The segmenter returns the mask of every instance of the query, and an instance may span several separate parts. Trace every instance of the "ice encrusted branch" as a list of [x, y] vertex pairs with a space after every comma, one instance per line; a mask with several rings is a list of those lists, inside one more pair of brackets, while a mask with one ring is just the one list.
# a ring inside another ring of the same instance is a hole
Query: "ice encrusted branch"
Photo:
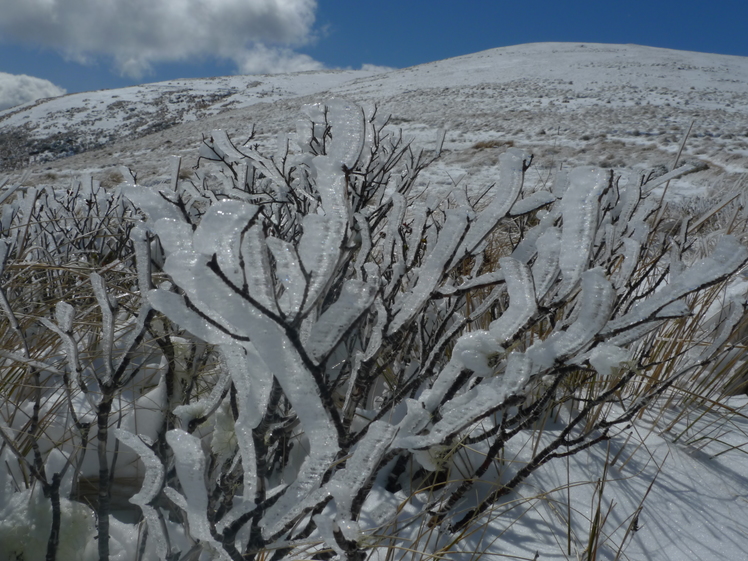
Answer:
[[[212, 378], [212, 388], [171, 412], [183, 423], [165, 433], [180, 483], [165, 481], [163, 492], [187, 514], [191, 536], [234, 560], [273, 548], [277, 558], [303, 555], [296, 547], [329, 548], [342, 557], [361, 559], [374, 531], [365, 521], [396, 522], [398, 508], [373, 516], [379, 502], [394, 502], [399, 487], [415, 490], [460, 463], [468, 441], [487, 455], [459, 484], [433, 488], [440, 520], [458, 513], [473, 481], [482, 478], [509, 440], [523, 438], [531, 426], [592, 387], [598, 388], [582, 412], [519, 472], [503, 480], [515, 486], [551, 459], [601, 442], [647, 400], [625, 404], [624, 389], [642, 366], [642, 335], [689, 311], [683, 299], [734, 275], [748, 260], [748, 250], [732, 237], [724, 237], [710, 254], [697, 261], [659, 231], [651, 219], [658, 205], [634, 182], [592, 167], [559, 172], [551, 188], [522, 193], [531, 156], [515, 148], [500, 157], [498, 182], [479, 206], [463, 192], [418, 195], [419, 174], [431, 160], [376, 115], [344, 100], [308, 106], [292, 137], [282, 139], [274, 157], [263, 156], [257, 148], [235, 146], [225, 133], [216, 131], [203, 142], [200, 183], [175, 180], [159, 191], [132, 184], [124, 191], [146, 220], [132, 229], [138, 257], [139, 283], [150, 305], [196, 338], [217, 348], [221, 373]], [[118, 432], [121, 440], [140, 452], [150, 464], [144, 495], [152, 498], [158, 469], [151, 454], [134, 436]], [[511, 490], [504, 486], [472, 511], [480, 514]], [[628, 409], [608, 422], [608, 405], [614, 396]], [[646, 253], [655, 238], [662, 252]], [[170, 280], [154, 282], [155, 275], [165, 273]], [[416, 474], [403, 484], [406, 472]]]

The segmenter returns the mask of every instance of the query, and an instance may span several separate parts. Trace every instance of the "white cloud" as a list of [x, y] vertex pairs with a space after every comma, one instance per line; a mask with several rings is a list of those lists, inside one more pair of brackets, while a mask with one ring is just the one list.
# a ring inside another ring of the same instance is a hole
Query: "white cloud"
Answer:
[[376, 73], [383, 73], [390, 72], [396, 70], [396, 68], [387, 66], [376, 65], [372, 64], [362, 64], [361, 69], [363, 71], [371, 72]]
[[181, 61], [205, 57], [234, 60], [240, 70], [259, 69], [264, 72], [288, 71], [292, 69], [310, 69], [322, 66], [309, 57], [295, 53], [289, 49], [306, 44], [311, 40], [317, 0], [25, 0], [21, 1], [0, 0], [0, 34], [6, 42], [12, 40], [56, 49], [72, 60], [88, 62], [103, 56], [112, 58], [116, 67], [122, 74], [137, 78], [150, 71], [152, 64], [160, 62]]
[[24, 103], [34, 101], [41, 98], [58, 96], [66, 93], [66, 91], [47, 80], [25, 75], [16, 75], [0, 72], [0, 110], [9, 108]]
[[239, 72], [247, 74], [262, 73], [286, 73], [322, 69], [323, 65], [319, 62], [306, 55], [295, 53], [289, 49], [279, 48], [267, 48], [262, 45], [258, 45], [254, 49], [249, 50], [234, 58], [237, 64]]

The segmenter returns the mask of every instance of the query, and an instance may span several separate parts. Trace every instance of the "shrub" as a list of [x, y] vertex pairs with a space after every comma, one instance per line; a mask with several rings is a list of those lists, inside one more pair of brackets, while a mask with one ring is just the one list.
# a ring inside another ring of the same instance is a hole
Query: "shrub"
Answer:
[[[419, 174], [432, 162], [375, 114], [340, 100], [308, 107], [295, 132], [273, 157], [234, 143], [220, 130], [205, 138], [194, 180], [180, 180], [178, 161], [171, 184], [158, 190], [137, 185], [133, 175], [113, 192], [105, 193], [92, 181], [73, 192], [27, 190], [3, 213], [3, 361], [3, 456], [17, 480], [40, 487], [54, 512], [47, 551], [54, 558], [65, 502], [85, 477], [95, 483], [99, 559], [109, 556], [110, 537], [128, 530], [110, 517], [112, 485], [122, 476], [142, 481], [142, 489], [129, 500], [141, 510], [144, 522], [137, 552], [142, 558], [179, 559], [190, 550], [193, 557], [238, 559], [301, 557], [363, 559], [379, 549], [407, 548], [439, 557], [485, 523], [487, 515], [545, 464], [583, 451], [622, 432], [661, 395], [674, 395], [676, 384], [724, 359], [742, 300], [724, 301], [715, 291], [745, 266], [748, 252], [733, 235], [721, 236], [706, 256], [690, 248], [695, 229], [662, 230], [662, 208], [650, 189], [679, 173], [642, 185], [632, 173], [622, 178], [592, 167], [557, 173], [550, 189], [529, 189], [524, 178], [533, 158], [514, 148], [501, 155], [496, 186], [474, 201], [458, 189], [445, 196], [419, 189]], [[662, 333], [671, 338], [686, 321], [692, 334], [677, 352], [663, 354]], [[731, 317], [728, 322], [691, 314], [706, 298]], [[506, 450], [516, 451], [522, 463], [503, 462]]]

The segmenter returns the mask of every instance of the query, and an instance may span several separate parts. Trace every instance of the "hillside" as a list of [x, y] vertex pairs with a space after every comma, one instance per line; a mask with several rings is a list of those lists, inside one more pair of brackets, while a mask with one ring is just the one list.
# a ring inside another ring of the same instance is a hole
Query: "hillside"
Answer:
[[663, 170], [671, 166], [680, 143], [693, 121], [693, 127], [681, 160], [697, 159], [710, 167], [679, 182], [679, 192], [691, 196], [734, 182], [748, 170], [748, 58], [677, 51], [629, 45], [542, 43], [501, 48], [380, 74], [362, 71], [327, 71], [274, 76], [242, 76], [172, 81], [122, 89], [73, 94], [0, 112], [0, 168], [6, 171], [31, 170], [30, 183], [45, 183], [85, 171], [104, 181], [110, 171], [123, 163], [137, 171], [142, 182], [163, 180], [164, 161], [170, 153], [180, 155], [192, 166], [201, 136], [219, 127], [242, 141], [256, 125], [255, 141], [271, 149], [279, 132], [293, 130], [300, 105], [340, 95], [355, 102], [373, 104], [422, 144], [432, 142], [436, 128], [447, 129], [446, 153], [441, 163], [456, 173], [469, 172], [477, 183], [491, 182], [490, 169], [505, 145], [512, 144], [534, 153], [538, 175], [560, 163]]

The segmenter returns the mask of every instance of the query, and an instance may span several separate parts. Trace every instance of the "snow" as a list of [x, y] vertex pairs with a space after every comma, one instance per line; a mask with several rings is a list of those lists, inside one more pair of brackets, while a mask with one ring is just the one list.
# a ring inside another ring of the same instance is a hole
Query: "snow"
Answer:
[[[480, 250], [480, 242], [501, 216], [521, 214], [566, 195], [560, 209], [545, 213], [499, 270], [470, 283], [505, 281], [510, 308], [486, 330], [476, 330], [460, 339], [432, 386], [410, 401], [399, 422], [373, 424], [340, 471], [321, 489], [314, 483], [337, 453], [337, 437], [319, 408], [320, 393], [306, 375], [306, 365], [281, 330], [203, 271], [213, 254], [223, 273], [265, 309], [291, 317], [311, 309], [343, 247], [350, 210], [341, 190], [346, 178], [342, 168], [368, 147], [371, 136], [356, 133], [362, 114], [351, 104], [335, 101], [330, 117], [339, 133], [326, 156], [314, 158], [324, 188], [319, 212], [306, 216], [300, 253], [287, 242], [248, 226], [258, 211], [254, 204], [225, 201], [212, 205], [196, 231], [150, 187], [129, 185], [127, 195], [158, 222], [149, 224], [167, 255], [166, 270], [180, 282], [191, 302], [233, 332], [220, 332], [189, 308], [171, 286], [151, 287], [143, 276], [141, 287], [152, 305], [197, 336], [220, 346], [230, 373], [199, 406], [201, 411], [227, 407], [221, 392], [233, 381], [241, 413], [232, 426], [227, 414], [216, 431], [223, 452], [236, 445], [247, 466], [253, 464], [252, 432], [268, 399], [274, 372], [305, 427], [313, 453], [299, 458], [293, 480], [268, 491], [283, 494], [264, 522], [263, 534], [272, 535], [327, 492], [335, 501], [319, 518], [320, 533], [332, 544], [335, 527], [353, 541], [371, 528], [418, 513], [418, 498], [403, 507], [406, 496], [384, 492], [378, 482], [371, 490], [357, 523], [350, 516], [352, 496], [389, 448], [413, 449], [424, 467], [434, 470], [450, 451], [438, 447], [446, 435], [457, 433], [520, 387], [534, 372], [565, 354], [589, 363], [600, 377], [612, 376], [631, 356], [621, 347], [647, 330], [660, 314], [684, 310], [681, 296], [747, 261], [746, 250], [732, 238], [722, 237], [713, 256], [677, 273], [669, 285], [609, 322], [614, 290], [627, 284], [646, 235], [646, 204], [633, 214], [641, 192], [658, 192], [669, 179], [671, 201], [709, 196], [720, 177], [727, 185], [748, 170], [748, 63], [746, 59], [633, 46], [556, 43], [509, 47], [378, 75], [359, 71], [175, 81], [108, 92], [75, 94], [0, 112], [0, 132], [15, 133], [29, 121], [39, 124], [30, 136], [37, 142], [68, 133], [81, 144], [117, 141], [102, 150], [52, 162], [56, 147], [36, 155], [29, 184], [48, 185], [45, 174], [71, 175], [86, 171], [102, 178], [121, 163], [141, 171], [149, 185], [166, 185], [167, 154], [191, 155], [202, 132], [214, 130], [211, 150], [238, 159], [227, 139], [246, 138], [250, 121], [266, 127], [255, 140], [263, 147], [272, 146], [279, 131], [293, 129], [298, 107], [323, 91], [357, 101], [377, 102], [408, 135], [434, 149], [434, 131], [446, 129], [442, 159], [423, 176], [424, 200], [407, 200], [389, 187], [397, 219], [388, 226], [382, 271], [392, 262], [413, 262], [433, 202], [451, 192], [456, 201], [495, 185], [478, 220], [461, 207], [450, 210], [440, 242], [406, 283], [389, 335], [418, 314], [442, 267], [466, 251]], [[649, 492], [625, 553], [629, 558], [659, 560], [740, 559], [748, 543], [744, 501], [748, 484], [744, 462], [746, 421], [738, 415], [728, 427], [708, 414], [694, 422], [695, 438], [679, 437], [680, 426], [661, 433], [662, 423], [646, 418], [604, 446], [545, 467], [492, 512], [490, 525], [453, 545], [471, 559], [476, 551], [532, 559], [566, 559], [566, 525], [562, 487], [574, 484], [572, 557], [584, 549], [596, 495], [590, 475], [609, 471], [602, 504], [610, 510], [601, 557], [611, 559], [642, 498]], [[373, 297], [379, 271], [357, 262], [358, 277], [346, 283], [340, 300], [326, 310], [306, 333], [305, 350], [317, 362], [327, 355], [361, 310], [373, 304], [382, 310], [368, 348], [360, 350], [356, 361], [368, 359], [381, 343], [386, 320], [381, 301]], [[21, 547], [33, 559], [46, 538], [49, 508], [39, 488], [11, 494], [11, 480], [0, 480], [0, 542], [7, 553]], [[508, 352], [504, 374], [495, 375], [492, 365], [500, 349], [544, 301], [559, 268], [565, 285], [549, 298], [563, 299], [581, 285], [583, 303], [565, 331], [524, 351]], [[205, 443], [177, 428], [168, 435], [183, 493], [168, 491], [186, 510], [193, 536], [214, 544], [205, 516]], [[168, 549], [154, 508], [147, 505], [165, 476], [140, 427], [161, 425], [150, 420], [127, 419], [116, 437], [138, 453], [147, 468], [142, 490], [131, 499], [142, 507], [160, 558]], [[92, 518], [63, 498], [64, 537], [77, 558], [95, 558]], [[608, 185], [607, 167], [619, 167], [612, 154], [641, 165], [620, 182], [614, 224], [597, 224], [600, 197]], [[623, 262], [608, 282], [599, 270], [585, 271], [591, 248], [602, 239], [619, 241]], [[488, 379], [450, 402], [428, 434], [420, 434], [464, 367]], [[696, 112], [697, 121], [685, 151], [686, 168], [711, 167], [679, 178], [684, 169], [670, 171], [679, 140]], [[137, 541], [130, 526], [113, 523], [113, 558], [125, 558]], [[113, 313], [100, 279], [91, 278], [106, 323], [104, 348], [112, 348]], [[69, 334], [76, 310], [63, 302], [54, 311], [58, 334]], [[547, 182], [558, 163], [597, 166], [553, 175], [552, 194], [532, 189]], [[251, 508], [256, 488], [245, 466], [243, 508]], [[138, 226], [139, 262], [147, 261], [146, 229]], [[594, 345], [595, 336], [624, 330], [643, 324], [606, 343]], [[158, 385], [139, 402], [162, 403], [164, 388]], [[640, 179], [657, 165], [666, 172], [640, 189]], [[527, 451], [509, 449], [506, 463], [525, 461]], [[736, 322], [744, 299], [736, 296], [727, 323]], [[397, 230], [406, 221], [413, 229], [404, 244]], [[32, 205], [38, 191], [27, 189], [22, 204]], [[199, 411], [182, 409], [183, 428]], [[746, 408], [745, 398], [731, 398], [729, 407]], [[371, 245], [372, 232], [360, 231], [360, 243]], [[537, 157], [527, 173], [521, 171], [531, 152]], [[270, 259], [283, 294], [273, 288]], [[387, 296], [401, 278], [395, 269]], [[698, 439], [699, 429], [720, 437]], [[441, 288], [445, 296], [460, 284]], [[77, 356], [71, 340], [66, 353]]]

